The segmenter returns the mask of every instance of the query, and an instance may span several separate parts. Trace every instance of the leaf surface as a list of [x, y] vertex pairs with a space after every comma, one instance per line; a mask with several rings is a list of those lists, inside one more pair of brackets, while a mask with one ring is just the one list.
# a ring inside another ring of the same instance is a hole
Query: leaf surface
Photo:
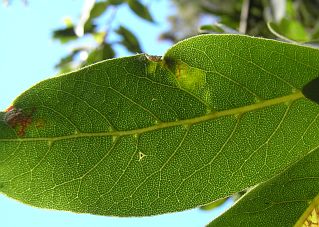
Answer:
[[[230, 209], [207, 226], [288, 226], [294, 226], [300, 218], [299, 225], [304, 223], [316, 204], [319, 204], [319, 198], [318, 194], [319, 190], [319, 171], [318, 167], [319, 157], [319, 150], [316, 150], [308, 155], [289, 169], [278, 176], [268, 181], [257, 186], [251, 191], [244, 196]], [[310, 211], [305, 213], [308, 207], [311, 207]]]
[[78, 71], [41, 82], [18, 97], [9, 111], [0, 113], [0, 189], [2, 193], [26, 203], [41, 207], [104, 215], [127, 216], [144, 216], [190, 209], [230, 195], [278, 175], [308, 154], [319, 147], [319, 105], [304, 97], [301, 91], [303, 87], [318, 76], [319, 53], [316, 49], [263, 39], [237, 35], [204, 35], [182, 41], [168, 50], [163, 59], [142, 55], [109, 60], [86, 67]]

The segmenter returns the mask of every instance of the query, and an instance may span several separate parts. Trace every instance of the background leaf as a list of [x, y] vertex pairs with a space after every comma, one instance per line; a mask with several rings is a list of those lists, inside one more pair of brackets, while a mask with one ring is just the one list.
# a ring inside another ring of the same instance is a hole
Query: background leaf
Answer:
[[310, 38], [308, 34], [299, 22], [291, 20], [283, 19], [279, 24], [271, 23], [269, 23], [270, 28], [271, 28], [274, 33], [282, 35], [283, 37], [287, 37], [288, 39], [300, 42], [306, 42], [310, 41]]
[[106, 43], [102, 43], [102, 44], [98, 46], [95, 50], [90, 53], [87, 60], [86, 61], [86, 65], [92, 64], [105, 59], [113, 58], [115, 55], [115, 53], [110, 45]]
[[152, 61], [142, 55], [105, 61], [62, 76], [43, 81], [21, 95], [14, 103], [13, 109], [0, 114], [0, 178], [1, 192], [22, 202], [42, 207], [105, 215], [128, 216], [144, 216], [190, 209], [233, 194], [246, 188], [264, 182], [281, 173], [306, 155], [319, 147], [318, 105], [303, 97], [301, 88], [318, 76], [318, 50], [306, 47], [262, 39], [236, 35], [203, 35], [183, 41], [172, 47], [165, 55], [162, 61]]
[[[319, 184], [319, 171], [318, 167], [319, 157], [319, 150], [316, 150], [308, 155], [302, 160], [275, 178], [265, 183], [259, 185], [254, 189], [248, 193], [229, 210], [212, 222], [209, 226], [288, 226], [294, 226], [307, 208], [318, 194]], [[300, 222], [305, 222], [305, 219]]]
[[141, 18], [146, 20], [150, 22], [154, 22], [154, 21], [148, 9], [138, 0], [128, 0], [128, 4], [130, 8], [135, 14]]
[[142, 51], [141, 47], [140, 46], [139, 42], [135, 35], [129, 30], [126, 28], [122, 26], [120, 26], [116, 31], [116, 33], [120, 35], [122, 37], [122, 41], [121, 42], [130, 52], [135, 53], [141, 53]]

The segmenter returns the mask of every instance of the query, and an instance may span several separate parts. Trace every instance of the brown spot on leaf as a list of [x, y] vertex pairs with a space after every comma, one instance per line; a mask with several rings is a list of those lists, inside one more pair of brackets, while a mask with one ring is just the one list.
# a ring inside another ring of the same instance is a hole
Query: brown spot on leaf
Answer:
[[25, 111], [20, 108], [16, 108], [12, 106], [7, 109], [4, 120], [10, 127], [16, 129], [17, 131], [18, 136], [22, 137], [23, 135], [24, 137], [27, 128], [32, 122], [32, 116], [35, 111], [35, 108], [33, 108], [29, 111]]
[[162, 56], [152, 55], [145, 54], [145, 56], [149, 61], [156, 62], [161, 62], [162, 60]]
[[8, 112], [14, 109], [14, 108], [15, 107], [11, 106], [9, 107], [4, 111], [7, 112]]

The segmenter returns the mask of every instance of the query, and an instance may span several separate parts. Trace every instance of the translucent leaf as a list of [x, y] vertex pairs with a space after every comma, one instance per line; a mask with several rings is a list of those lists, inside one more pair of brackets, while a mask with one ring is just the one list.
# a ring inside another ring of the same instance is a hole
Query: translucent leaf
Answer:
[[[40, 82], [17, 98], [9, 110], [0, 113], [0, 192], [32, 206], [94, 214], [122, 216], [145, 216], [191, 209], [231, 195], [252, 186], [268, 184], [292, 167], [297, 162], [316, 153], [319, 143], [319, 105], [305, 97], [302, 92], [303, 87], [319, 75], [319, 51], [312, 48], [269, 40], [237, 35], [203, 35], [180, 42], [167, 51], [160, 60], [141, 55], [104, 61], [71, 73]], [[309, 166], [317, 167], [317, 158], [306, 158], [306, 163], [313, 161], [312, 165], [304, 165], [301, 177], [310, 175]], [[305, 206], [300, 209], [294, 206], [287, 212], [301, 215]], [[310, 199], [318, 181], [308, 179], [313, 185], [306, 199]], [[288, 198], [295, 195], [282, 190], [280, 195]], [[307, 189], [296, 183], [296, 188]]]
[[[316, 204], [319, 204], [318, 194], [319, 192], [319, 180], [318, 182], [319, 172], [318, 166], [319, 158], [319, 150], [317, 149], [311, 153], [302, 160], [270, 181], [264, 183], [259, 185], [240, 199], [233, 207], [207, 226], [283, 226], [301, 226], [304, 222], [306, 227], [315, 225], [306, 225], [310, 223], [318, 223], [316, 212]], [[309, 206], [311, 208], [305, 212]]]
[[203, 210], [212, 210], [217, 208], [224, 204], [227, 200], [227, 198], [223, 198], [205, 205], [200, 207]]

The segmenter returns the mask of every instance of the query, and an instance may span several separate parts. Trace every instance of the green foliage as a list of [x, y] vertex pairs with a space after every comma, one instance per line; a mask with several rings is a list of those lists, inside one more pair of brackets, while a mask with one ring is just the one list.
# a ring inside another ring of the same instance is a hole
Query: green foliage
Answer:
[[[302, 1], [298, 0], [264, 1], [265, 0], [172, 0], [178, 10], [168, 18], [172, 27], [163, 33], [160, 38], [175, 43], [188, 37], [200, 34], [213, 33], [242, 33], [254, 36], [259, 36], [269, 38], [277, 38], [294, 42], [301, 42], [318, 43], [319, 39], [319, 0], [306, 0]], [[104, 33], [102, 42], [98, 42], [90, 48], [85, 45], [77, 46], [66, 56], [56, 65], [63, 73], [80, 67], [86, 65], [87, 60], [76, 57], [80, 52], [74, 55], [76, 49], [80, 49], [92, 57], [88, 62], [99, 62], [102, 55], [90, 54], [92, 52], [103, 49], [103, 46], [108, 46], [110, 52], [103, 55], [105, 60], [116, 56], [114, 45], [119, 45], [125, 48], [129, 52], [133, 53], [145, 51], [140, 48], [140, 41], [134, 37], [134, 32], [124, 24], [114, 26], [114, 20], [117, 16], [117, 12], [124, 6], [128, 6], [134, 14], [142, 19], [151, 22], [155, 22], [146, 4], [139, 0], [101, 0], [95, 2], [94, 6], [88, 11], [89, 15], [84, 26], [84, 39], [88, 37], [93, 37], [100, 33]], [[73, 41], [83, 40], [82, 36], [77, 36], [74, 30], [75, 25], [58, 29], [53, 32], [53, 38], [65, 43]], [[111, 15], [108, 21], [103, 20], [103, 23], [106, 27], [97, 26], [97, 21], [105, 14]], [[119, 36], [118, 40], [111, 40], [107, 37], [115, 33]], [[73, 59], [69, 62], [64, 65], [64, 59]], [[130, 32], [130, 36], [127, 32], [122, 32], [123, 28]], [[93, 56], [98, 56], [94, 60]]]
[[[271, 38], [277, 38], [294, 42], [305, 42], [318, 43], [319, 37], [319, 25], [317, 22], [319, 18], [319, 5], [318, 1], [299, 1], [295, 0], [273, 1], [258, 1], [246, 0], [242, 1], [230, 0], [173, 0], [177, 8], [177, 14], [173, 15], [169, 18], [171, 28], [161, 35], [161, 39], [169, 40], [175, 43], [185, 38], [199, 34], [214, 33], [243, 33], [255, 36], [259, 36]], [[148, 8], [138, 0], [104, 0], [96, 2], [90, 13], [90, 16], [85, 24], [85, 32], [86, 36], [93, 36], [101, 32], [105, 33], [103, 42], [98, 42], [96, 47], [90, 48], [86, 48], [86, 52], [96, 51], [96, 49], [101, 49], [100, 45], [105, 45], [110, 46], [110, 53], [105, 55], [106, 59], [116, 56], [113, 45], [121, 45], [127, 50], [132, 53], [143, 52], [140, 46], [139, 41], [134, 35], [134, 31], [130, 31], [124, 24], [112, 28], [113, 18], [116, 18], [116, 11], [126, 4], [135, 14], [144, 20], [154, 22]], [[53, 37], [63, 42], [67, 42], [79, 39], [71, 27], [56, 30]], [[111, 12], [115, 12], [108, 23], [109, 25], [105, 31], [101, 30], [94, 22], [105, 13]], [[59, 63], [57, 67], [64, 71], [81, 66], [86, 65], [84, 59], [75, 65], [76, 59], [71, 56], [74, 52], [66, 57], [74, 60], [66, 65]], [[115, 42], [108, 39], [109, 34], [114, 32], [119, 36], [119, 40]], [[90, 62], [98, 62], [101, 58], [93, 59], [91, 58]], [[203, 18], [211, 18], [207, 20], [203, 24]], [[83, 48], [78, 46], [76, 49]]]
[[[307, 0], [303, 1], [295, 0], [271, 1], [255, 0], [245, 0], [241, 1], [233, 0], [174, 0], [178, 8], [179, 12], [171, 17], [171, 29], [162, 35], [163, 38], [175, 42], [190, 36], [196, 35], [198, 32], [197, 28], [204, 25], [213, 26], [215, 22], [211, 18], [211, 24], [203, 24], [201, 18], [210, 16], [217, 17], [217, 22], [233, 30], [239, 30], [242, 24], [247, 24], [246, 29], [239, 32], [251, 35], [272, 38], [276, 38], [278, 34], [273, 34], [268, 28], [266, 24], [271, 22], [275, 27], [279, 27], [279, 31], [275, 28], [276, 32], [284, 37], [287, 37], [295, 41], [310, 41], [318, 39], [319, 29], [318, 23], [319, 17], [319, 1]], [[182, 28], [189, 26], [189, 23], [193, 25], [191, 30]], [[246, 9], [247, 7], [247, 13], [246, 17], [242, 17]]]
[[[298, 220], [304, 212], [312, 203], [318, 194], [319, 182], [318, 180], [319, 176], [318, 162], [319, 158], [319, 150], [315, 149], [304, 158], [293, 166], [274, 178], [266, 182], [259, 185], [239, 201], [223, 215], [212, 222], [209, 226], [293, 226]], [[307, 213], [301, 222], [301, 224], [304, 222], [310, 213]], [[319, 198], [316, 198], [316, 202], [319, 203]]]
[[129, 30], [123, 26], [120, 26], [116, 31], [116, 33], [120, 35], [122, 38], [121, 42], [130, 52], [135, 53], [141, 53], [142, 51], [138, 40], [134, 34]]
[[128, 0], [128, 4], [131, 10], [137, 15], [141, 18], [151, 22], [154, 22], [149, 11], [148, 11], [147, 7], [146, 7], [138, 0]]
[[[162, 34], [161, 39], [169, 40], [174, 43], [187, 37], [193, 36], [199, 33], [243, 33], [256, 36], [281, 39], [289, 42], [318, 43], [319, 37], [319, 1], [307, 0], [302, 1], [296, 0], [270, 1], [259, 0], [255, 1], [249, 0], [238, 1], [234, 0], [173, 0], [177, 8], [177, 14], [170, 16], [171, 29]], [[114, 45], [121, 45], [128, 51], [132, 53], [142, 53], [141, 42], [135, 35], [135, 31], [128, 29], [125, 24], [114, 26], [113, 22], [117, 16], [117, 11], [126, 5], [140, 18], [150, 22], [155, 22], [144, 1], [136, 0], [103, 0], [95, 2], [93, 7], [81, 14], [89, 14], [83, 25], [84, 39], [91, 36], [96, 43], [92, 46], [82, 45], [77, 46], [55, 66], [63, 73], [106, 59], [117, 56]], [[249, 100], [249, 96], [239, 96], [233, 88], [220, 83], [216, 90], [209, 90], [207, 79], [211, 72], [206, 68], [202, 69], [198, 66], [192, 66], [197, 62], [206, 62], [208, 67], [206, 56], [208, 52], [218, 54], [228, 52], [217, 45], [209, 46], [218, 49], [211, 52], [209, 48], [195, 50], [201, 50], [203, 54], [193, 55], [193, 49], [185, 52], [179, 48], [184, 43], [188, 43], [182, 48], [189, 49], [191, 45], [187, 41], [172, 48], [164, 57], [164, 61], [144, 55], [102, 63], [107, 66], [114, 65], [143, 63], [146, 68], [146, 75], [151, 74], [155, 77], [161, 75], [165, 78], [170, 78], [169, 74], [174, 74], [177, 79], [178, 88], [209, 102], [215, 99], [220, 102], [218, 107], [232, 108], [230, 104], [245, 102]], [[279, 78], [284, 74], [298, 75], [303, 74], [299, 69], [291, 70], [292, 59], [307, 65], [308, 58], [314, 61], [315, 57], [307, 57], [306, 54], [299, 55], [299, 47], [293, 46], [298, 49], [295, 55], [291, 54], [291, 61], [284, 61], [279, 51], [270, 52], [253, 50], [255, 46], [239, 52], [248, 59], [259, 59], [262, 70], [269, 61], [270, 71]], [[260, 209], [254, 204], [250, 204], [250, 200], [258, 200], [257, 206], [263, 203], [262, 198], [256, 198], [256, 193], [264, 194], [264, 198], [273, 198], [267, 194], [270, 180], [257, 187], [216, 222], [226, 224], [233, 225], [241, 222], [228, 222], [242, 215], [243, 219], [248, 222], [253, 220], [251, 213], [247, 217], [243, 214], [238, 216], [236, 212], [241, 212], [247, 209]], [[250, 72], [254, 75], [250, 82], [255, 85], [254, 89], [262, 89], [266, 90], [265, 86], [257, 87], [256, 77], [259, 78], [260, 72], [255, 72], [257, 68], [247, 67], [240, 61], [234, 62], [229, 58], [220, 60], [221, 56], [211, 56], [209, 65], [216, 61], [221, 62], [220, 67], [233, 75], [234, 68], [243, 70], [234, 81], [243, 80], [244, 76]], [[261, 211], [254, 213], [254, 219], [266, 221], [258, 224], [264, 225], [279, 221], [287, 225], [295, 222], [298, 217], [297, 207], [302, 211], [307, 204], [303, 200], [295, 206], [294, 220], [285, 221], [280, 210], [290, 209], [290, 205], [282, 206], [278, 210], [275, 199], [270, 206], [266, 201], [265, 210], [273, 208], [274, 219], [267, 222]], [[66, 26], [53, 32], [53, 38], [64, 43], [81, 40], [82, 36], [76, 33], [76, 25], [69, 21]], [[318, 80], [316, 79], [304, 87], [293, 87], [297, 90], [301, 90], [305, 97], [319, 103], [318, 89]], [[15, 110], [14, 114], [25, 120], [33, 113], [30, 109], [26, 114]], [[105, 14], [110, 15], [102, 30], [97, 21]], [[165, 114], [170, 115], [179, 115], [170, 108], [177, 108], [178, 103], [175, 101]], [[224, 196], [211, 194], [210, 200], [231, 196], [230, 191], [225, 191]], [[95, 65], [73, 74], [74, 75], [86, 70], [96, 70], [101, 65]], [[119, 39], [113, 41], [108, 38], [111, 33], [115, 33]], [[271, 57], [285, 62], [281, 65], [270, 61]], [[181, 59], [186, 56], [186, 58], [194, 57], [191, 63], [186, 63]], [[279, 171], [273, 179], [280, 179], [284, 173]], [[274, 80], [264, 81], [268, 86], [274, 86]], [[148, 156], [141, 152], [137, 155], [142, 160]], [[308, 201], [317, 192], [313, 190], [309, 195]], [[239, 197], [246, 190], [236, 193], [234, 197]], [[216, 206], [224, 199], [210, 203]], [[120, 78], [124, 78], [124, 71], [119, 71]], [[262, 101], [256, 94], [253, 100]], [[85, 59], [79, 57], [83, 54], [89, 56]], [[190, 207], [197, 206], [204, 203], [199, 202]], [[71, 74], [63, 76], [71, 79]], [[264, 95], [271, 91], [261, 91]], [[14, 127], [21, 129], [20, 123]], [[73, 95], [74, 91], [70, 88], [69, 92]], [[123, 79], [123, 83], [127, 86], [127, 81]], [[293, 171], [288, 166], [286, 171]], [[8, 113], [3, 113], [5, 119]], [[271, 191], [277, 188], [271, 186]], [[244, 187], [238, 187], [234, 192]], [[24, 133], [23, 126], [20, 134]], [[266, 62], [261, 65], [262, 59]], [[285, 88], [281, 86], [278, 91]], [[182, 112], [188, 111], [187, 107]], [[253, 57], [248, 55], [255, 53]], [[226, 67], [226, 61], [230, 68]], [[237, 86], [243, 86], [240, 82]], [[305, 187], [309, 184], [305, 181]], [[263, 55], [268, 56], [265, 60]], [[9, 0], [3, 2], [8, 4]], [[222, 94], [217, 96], [216, 92]], [[133, 118], [129, 116], [128, 121]], [[175, 50], [178, 50], [175, 57]], [[170, 53], [174, 53], [171, 58]], [[238, 148], [233, 148], [238, 152]], [[300, 218], [298, 223], [302, 223]], [[297, 163], [296, 166], [302, 165]], [[300, 196], [296, 193], [296, 197]]]
[[[139, 17], [150, 22], [154, 22], [151, 15], [146, 6], [144, 6], [139, 0], [104, 0], [100, 1], [97, 1], [91, 9], [82, 13], [83, 14], [89, 13], [89, 15], [84, 24], [84, 36], [78, 36], [75, 31], [76, 29], [74, 24], [68, 25], [64, 28], [58, 29], [53, 32], [53, 38], [63, 43], [80, 40], [84, 38], [91, 37], [95, 38], [96, 43], [92, 46], [82, 45], [81, 44], [71, 51], [69, 55], [66, 56], [55, 66], [63, 72], [67, 72], [83, 66], [103, 60], [112, 58], [116, 56], [116, 52], [114, 50], [114, 45], [121, 45], [128, 51], [135, 54], [143, 52], [138, 40], [135, 36], [133, 32], [128, 29], [123, 25], [113, 26], [113, 22], [116, 17], [117, 11], [121, 9], [122, 5], [127, 4], [133, 12]], [[106, 30], [101, 30], [101, 27], [96, 25], [99, 18], [106, 14], [110, 14], [106, 24], [107, 26]], [[83, 51], [88, 55], [88, 59], [79, 59], [78, 55]], [[111, 33], [117, 34], [119, 40], [109, 40], [108, 38]]]
[[104, 60], [105, 59], [113, 58], [115, 56], [115, 52], [114, 51], [110, 45], [106, 43], [104, 43], [99, 46], [93, 51], [90, 53], [85, 63], [85, 65], [93, 64], [93, 63]]
[[[301, 217], [308, 204], [318, 194], [317, 171], [319, 136], [318, 120], [319, 106], [304, 96], [302, 89], [318, 77], [319, 70], [318, 66], [319, 50], [311, 48], [269, 40], [238, 35], [204, 35], [182, 41], [168, 50], [161, 60], [141, 55], [110, 60], [89, 66], [77, 71], [41, 82], [18, 97], [9, 111], [0, 113], [0, 191], [11, 197], [34, 206], [95, 214], [122, 216], [144, 216], [184, 210], [206, 204], [253, 186], [235, 206], [215, 222], [238, 225], [237, 217], [252, 222], [260, 219], [260, 225], [267, 225], [277, 220], [281, 226], [289, 226]], [[256, 211], [253, 217], [244, 213]], [[264, 214], [265, 209], [275, 216]]]

